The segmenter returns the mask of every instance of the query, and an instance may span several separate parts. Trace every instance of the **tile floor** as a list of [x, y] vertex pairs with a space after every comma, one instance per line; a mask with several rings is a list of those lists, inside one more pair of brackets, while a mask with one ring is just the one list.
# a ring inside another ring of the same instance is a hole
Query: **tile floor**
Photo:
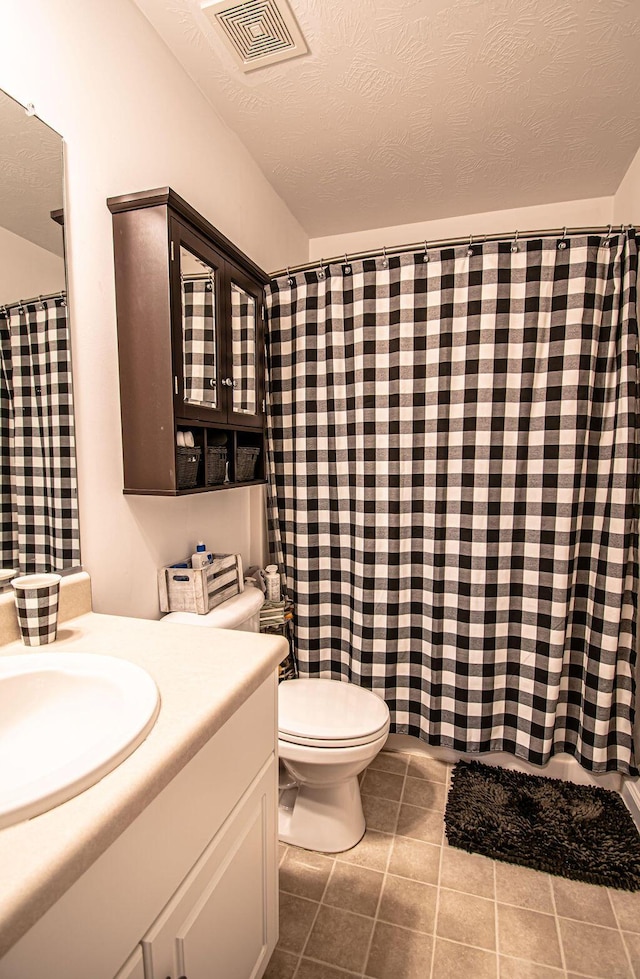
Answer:
[[280, 939], [266, 972], [266, 979], [519, 979], [640, 978], [640, 895], [577, 883], [470, 854], [447, 845], [443, 815], [451, 767], [422, 755], [382, 752], [362, 777], [362, 795], [368, 829], [362, 841], [352, 850], [332, 856], [280, 844]]

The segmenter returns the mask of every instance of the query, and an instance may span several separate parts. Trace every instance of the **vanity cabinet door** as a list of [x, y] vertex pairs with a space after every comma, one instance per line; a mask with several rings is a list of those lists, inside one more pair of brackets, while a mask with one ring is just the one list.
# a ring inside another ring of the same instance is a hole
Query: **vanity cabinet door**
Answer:
[[190, 979], [256, 979], [263, 975], [277, 938], [276, 795], [276, 764], [273, 756], [203, 854], [143, 941], [146, 979], [186, 976]]

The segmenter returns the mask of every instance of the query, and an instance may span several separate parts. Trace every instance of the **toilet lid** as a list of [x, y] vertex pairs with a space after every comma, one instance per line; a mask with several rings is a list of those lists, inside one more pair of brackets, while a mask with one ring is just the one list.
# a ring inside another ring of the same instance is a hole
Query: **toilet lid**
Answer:
[[296, 679], [280, 683], [278, 690], [279, 712], [279, 735], [281, 739], [309, 744], [315, 742], [326, 745], [330, 742], [342, 744], [364, 744], [374, 740], [389, 727], [389, 711], [385, 702], [373, 692], [348, 682], [325, 679]]

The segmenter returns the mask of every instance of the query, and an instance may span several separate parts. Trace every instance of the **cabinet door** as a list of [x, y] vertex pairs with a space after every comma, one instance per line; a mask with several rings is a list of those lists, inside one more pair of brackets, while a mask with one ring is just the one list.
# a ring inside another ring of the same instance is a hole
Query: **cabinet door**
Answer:
[[206, 850], [142, 942], [147, 979], [186, 976], [190, 979], [258, 979], [265, 970], [277, 938], [276, 799], [276, 765], [273, 756]]
[[171, 222], [172, 286], [172, 315], [175, 415], [179, 418], [211, 421], [227, 419], [226, 393], [221, 383], [223, 348], [221, 337], [225, 312], [224, 289], [224, 259], [201, 237], [174, 218]]
[[229, 389], [229, 421], [244, 427], [263, 428], [264, 370], [263, 289], [234, 264], [227, 262], [228, 282], [226, 296], [228, 307], [227, 319], [229, 326], [226, 348], [226, 361], [229, 375], [222, 381]]

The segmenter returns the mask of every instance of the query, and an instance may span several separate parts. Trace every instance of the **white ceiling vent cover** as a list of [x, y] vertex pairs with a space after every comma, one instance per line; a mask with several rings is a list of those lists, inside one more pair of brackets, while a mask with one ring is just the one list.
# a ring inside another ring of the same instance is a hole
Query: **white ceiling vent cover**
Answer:
[[223, 2], [202, 3], [201, 9], [217, 30], [239, 66], [246, 72], [306, 54], [308, 48], [286, 0], [246, 0], [242, 3], [235, 0], [223, 0]]

